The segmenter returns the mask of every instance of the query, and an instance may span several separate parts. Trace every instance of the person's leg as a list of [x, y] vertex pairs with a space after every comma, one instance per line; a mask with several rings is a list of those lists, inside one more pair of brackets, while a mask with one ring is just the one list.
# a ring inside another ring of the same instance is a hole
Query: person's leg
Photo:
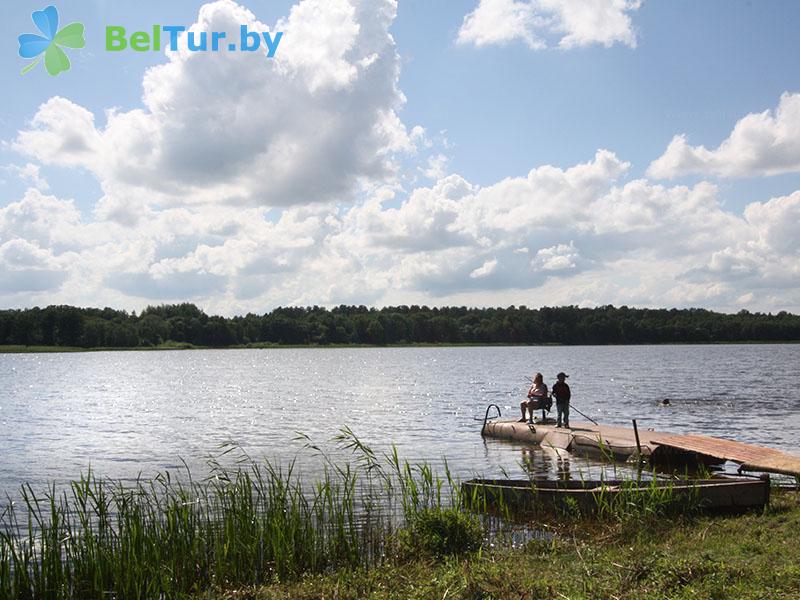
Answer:
[[556, 403], [557, 413], [557, 427], [561, 427], [562, 425], [562, 421], [563, 405], [560, 403]]
[[533, 424], [534, 420], [534, 411], [539, 408], [539, 403], [534, 399], [530, 399], [528, 405], [528, 409], [529, 417], [528, 422]]
[[565, 403], [563, 407], [564, 417], [564, 426], [568, 428], [570, 427], [569, 424], [569, 403]]
[[520, 404], [521, 414], [521, 418], [518, 422], [525, 422], [526, 420], [526, 412], [527, 401], [522, 401]]

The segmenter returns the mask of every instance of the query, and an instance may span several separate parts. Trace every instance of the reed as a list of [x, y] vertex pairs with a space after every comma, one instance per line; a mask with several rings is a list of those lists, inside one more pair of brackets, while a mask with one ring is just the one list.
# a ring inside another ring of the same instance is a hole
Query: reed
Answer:
[[[178, 477], [169, 471], [129, 486], [103, 479], [90, 471], [61, 492], [52, 485], [41, 495], [25, 484], [16, 502], [9, 497], [0, 517], [0, 598], [37, 599], [87, 598], [172, 598], [195, 594], [214, 587], [254, 586], [297, 579], [303, 573], [323, 573], [342, 568], [379, 566], [392, 553], [400, 528], [420, 522], [433, 523], [439, 513], [445, 521], [474, 532], [474, 528], [448, 513], [460, 505], [459, 489], [445, 465], [445, 476], [440, 478], [428, 464], [411, 464], [399, 458], [396, 448], [380, 457], [347, 429], [336, 440], [340, 449], [354, 452], [355, 463], [335, 464], [320, 451], [325, 463], [323, 474], [312, 484], [300, 479], [293, 462], [285, 466], [253, 461], [241, 451], [232, 468], [221, 465], [222, 457], [209, 462], [209, 476], [196, 482], [188, 469]], [[227, 447], [223, 456], [236, 449]], [[475, 548], [474, 537], [467, 546]], [[319, 449], [307, 440], [309, 448]]]
[[700, 508], [699, 495], [697, 489], [678, 496], [672, 484], [661, 485], [654, 476], [649, 482], [638, 480], [625, 481], [618, 485], [617, 493], [612, 493], [609, 487], [603, 486], [593, 495], [595, 504], [594, 515], [601, 520], [611, 520], [623, 522], [642, 522], [663, 517], [689, 517], [695, 515]]
[[[350, 453], [352, 460], [336, 461], [305, 435], [299, 435], [306, 448], [322, 459], [322, 474], [312, 482], [300, 476], [293, 461], [285, 465], [253, 460], [237, 447], [225, 446], [217, 458], [209, 461], [207, 475], [198, 482], [184, 463], [185, 471], [167, 472], [126, 485], [99, 477], [91, 471], [61, 490], [52, 485], [41, 493], [24, 484], [17, 498], [9, 498], [0, 514], [0, 599], [103, 599], [176, 598], [197, 596], [210, 589], [233, 589], [294, 581], [306, 574], [369, 570], [423, 554], [434, 556], [479, 551], [487, 537], [501, 538], [513, 512], [503, 505], [490, 516], [477, 517], [462, 510], [464, 504], [482, 512], [486, 509], [484, 497], [464, 497], [445, 460], [442, 476], [426, 463], [411, 463], [401, 459], [395, 447], [379, 455], [345, 427], [335, 439], [337, 454]], [[651, 494], [618, 495], [616, 500], [597, 495], [597, 512], [602, 519], [631, 521], [664, 514], [674, 504], [670, 490], [653, 486]], [[692, 504], [681, 503], [682, 511]]]

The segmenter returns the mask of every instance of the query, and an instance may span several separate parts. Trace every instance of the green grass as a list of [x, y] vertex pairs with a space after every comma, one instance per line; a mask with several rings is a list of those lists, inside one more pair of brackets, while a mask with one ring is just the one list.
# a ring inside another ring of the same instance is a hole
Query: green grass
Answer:
[[25, 345], [0, 345], [0, 353], [42, 353], [65, 352], [79, 352], [88, 351], [84, 348], [67, 346], [51, 346], [33, 345], [29, 346]]
[[792, 599], [800, 597], [800, 558], [797, 551], [797, 537], [800, 532], [800, 496], [794, 492], [775, 492], [771, 507], [762, 514], [735, 516], [610, 521], [598, 522], [576, 521], [539, 523], [554, 535], [552, 541], [533, 541], [518, 549], [500, 545], [471, 555], [452, 556], [440, 559], [427, 556], [386, 564], [379, 569], [340, 570], [330, 574], [309, 574], [294, 582], [267, 586], [210, 591], [196, 597], [217, 600], [350, 599], [486, 599], [490, 598], [653, 599], [674, 598], [741, 599]]
[[235, 448], [226, 448], [219, 459], [209, 462], [209, 476], [197, 482], [186, 469], [179, 480], [170, 472], [126, 486], [89, 474], [66, 489], [35, 490], [26, 485], [0, 514], [0, 599], [255, 598], [660, 598], [795, 597], [800, 589], [800, 566], [795, 548], [800, 526], [800, 504], [795, 493], [776, 494], [775, 504], [763, 514], [732, 518], [696, 518], [691, 506], [669, 507], [662, 489], [619, 507], [598, 496], [599, 517], [556, 510], [537, 516], [533, 528], [548, 533], [516, 549], [510, 547], [505, 520], [463, 512], [459, 486], [446, 467], [440, 476], [426, 463], [412, 464], [399, 458], [396, 449], [380, 456], [345, 428], [335, 440], [340, 452], [352, 452], [351, 462], [334, 462], [305, 436], [300, 436], [325, 467], [314, 483], [300, 478], [291, 464], [280, 467], [267, 462], [255, 462]]
[[47, 353], [70, 352], [89, 352], [112, 351], [133, 351], [166, 350], [180, 350], [205, 349], [206, 347], [198, 346], [185, 342], [180, 342], [169, 341], [153, 346], [119, 347], [94, 347], [88, 348], [84, 347], [64, 346], [36, 345], [0, 345], [0, 354], [5, 353]]
[[[179, 481], [169, 472], [129, 487], [89, 474], [62, 491], [52, 487], [41, 494], [25, 484], [16, 502], [9, 501], [0, 515], [0, 598], [54, 598], [178, 598], [214, 587], [231, 587], [297, 580], [302, 574], [379, 566], [399, 552], [398, 529], [403, 523], [413, 523], [432, 532], [435, 526], [429, 515], [442, 515], [446, 528], [437, 533], [447, 541], [446, 526], [461, 527], [472, 525], [472, 519], [453, 518], [453, 507], [461, 505], [454, 481], [437, 477], [429, 465], [401, 462], [396, 451], [379, 457], [346, 428], [336, 440], [341, 450], [355, 453], [355, 464], [334, 464], [323, 453], [324, 474], [310, 485], [296, 474], [292, 464], [282, 468], [269, 462], [257, 463], [227, 447], [223, 455], [228, 462], [236, 458], [234, 468], [225, 468], [216, 460], [210, 463], [210, 477], [195, 482], [188, 470]], [[412, 554], [417, 548], [415, 536], [409, 536], [402, 548]], [[475, 548], [475, 526], [465, 534], [474, 536], [463, 543]], [[444, 542], [444, 553], [459, 551]], [[319, 451], [306, 437], [308, 449]]]

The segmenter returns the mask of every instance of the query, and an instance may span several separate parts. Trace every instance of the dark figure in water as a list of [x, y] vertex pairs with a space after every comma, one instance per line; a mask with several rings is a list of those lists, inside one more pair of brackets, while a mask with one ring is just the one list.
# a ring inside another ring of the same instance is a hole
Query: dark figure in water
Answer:
[[661, 401], [661, 405], [664, 406], [669, 406], [671, 403], [669, 399], [667, 398], [666, 398]]
[[569, 376], [560, 371], [557, 376], [557, 382], [553, 385], [552, 392], [556, 399], [557, 417], [557, 427], [562, 427], [562, 417], [564, 427], [569, 428], [569, 404], [571, 396], [571, 391], [565, 379]]

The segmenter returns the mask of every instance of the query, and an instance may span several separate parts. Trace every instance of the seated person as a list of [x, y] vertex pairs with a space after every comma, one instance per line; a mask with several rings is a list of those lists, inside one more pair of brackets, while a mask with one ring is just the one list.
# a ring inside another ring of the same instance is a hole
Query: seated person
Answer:
[[547, 408], [548, 404], [547, 399], [548, 389], [546, 385], [543, 381], [543, 377], [541, 373], [536, 373], [532, 384], [527, 395], [528, 399], [520, 403], [522, 417], [518, 422], [526, 422], [526, 416], [525, 412], [527, 407], [530, 417], [528, 422], [533, 422], [533, 411]]

